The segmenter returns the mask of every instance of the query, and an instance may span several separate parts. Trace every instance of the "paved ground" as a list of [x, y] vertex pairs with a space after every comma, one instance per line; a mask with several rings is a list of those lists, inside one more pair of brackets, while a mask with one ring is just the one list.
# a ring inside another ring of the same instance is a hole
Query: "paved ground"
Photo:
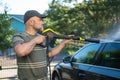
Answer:
[[[4, 57], [0, 57], [0, 65], [2, 65], [2, 70], [0, 70], [0, 80], [17, 80], [17, 71], [16, 58], [12, 57], [12, 59], [11, 59]], [[58, 55], [53, 58], [51, 64], [51, 71], [53, 68], [53, 66], [59, 62], [61, 62], [63, 58], [67, 56], [69, 54], [64, 54], [62, 53]]]

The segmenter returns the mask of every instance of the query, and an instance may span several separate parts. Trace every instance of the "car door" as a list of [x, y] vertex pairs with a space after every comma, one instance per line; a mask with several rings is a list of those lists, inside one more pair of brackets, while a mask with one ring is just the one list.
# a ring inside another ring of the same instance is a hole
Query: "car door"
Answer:
[[93, 79], [94, 80], [120, 80], [120, 43], [106, 43], [105, 47], [104, 48], [100, 54], [99, 54], [97, 59], [98, 59], [95, 65], [92, 66], [89, 70], [88, 76], [89, 74]]
[[60, 63], [59, 66], [60, 64], [60, 69], [62, 80], [73, 80], [72, 77], [73, 74], [71, 64], [69, 63]]

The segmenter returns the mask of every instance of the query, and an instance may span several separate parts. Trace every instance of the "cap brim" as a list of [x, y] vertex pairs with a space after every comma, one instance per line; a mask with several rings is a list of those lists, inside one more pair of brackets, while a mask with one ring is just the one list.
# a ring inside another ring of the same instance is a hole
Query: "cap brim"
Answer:
[[39, 17], [42, 18], [46, 18], [47, 16], [48, 15], [40, 14]]

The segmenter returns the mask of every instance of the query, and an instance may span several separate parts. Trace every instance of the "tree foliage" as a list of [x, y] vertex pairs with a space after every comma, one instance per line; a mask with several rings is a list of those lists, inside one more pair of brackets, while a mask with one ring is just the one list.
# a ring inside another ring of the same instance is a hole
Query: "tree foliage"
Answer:
[[[105, 34], [111, 27], [112, 29], [112, 25], [119, 22], [120, 20], [120, 4], [120, 0], [84, 0], [83, 2], [79, 3], [78, 4], [77, 0], [52, 0], [54, 1], [50, 4], [49, 5], [50, 9], [45, 12], [48, 14], [48, 18], [44, 21], [47, 22], [47, 27], [50, 27], [59, 32], [62, 34], [75, 34], [76, 36], [93, 37], [101, 37], [101, 35]], [[72, 8], [70, 4], [74, 3], [72, 2], [77, 2], [73, 4], [72, 6]]]
[[10, 18], [6, 11], [5, 12], [0, 14], [0, 50], [3, 51], [11, 46], [11, 40], [13, 32], [14, 32], [11, 27], [11, 23]]
[[83, 12], [85, 16], [84, 23], [85, 25], [82, 26], [86, 27], [85, 30], [86, 28], [88, 33], [93, 35], [94, 36], [99, 36], [101, 34], [105, 33], [111, 28], [113, 24], [119, 21], [118, 17], [120, 16], [116, 15], [117, 14], [119, 13], [120, 1], [118, 0], [112, 1], [114, 0], [89, 0], [88, 2], [86, 1], [82, 2], [84, 3], [78, 4], [78, 6], [82, 6], [82, 9], [81, 7], [77, 7], [76, 5], [75, 9], [76, 7], [80, 9], [81, 12], [82, 10], [82, 14]]

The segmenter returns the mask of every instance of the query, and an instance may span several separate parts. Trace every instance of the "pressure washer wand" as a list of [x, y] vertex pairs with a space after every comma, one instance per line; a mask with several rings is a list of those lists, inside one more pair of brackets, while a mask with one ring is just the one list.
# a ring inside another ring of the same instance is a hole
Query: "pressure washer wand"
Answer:
[[100, 41], [101, 40], [91, 38], [87, 38], [85, 39], [80, 37], [72, 36], [60, 35], [54, 35], [54, 38], [61, 39], [71, 39], [75, 40], [86, 41], [95, 43], [99, 43]]
[[48, 36], [50, 40], [54, 38], [59, 39], [71, 39], [75, 40], [86, 41], [90, 42], [99, 43], [100, 41], [98, 39], [88, 38], [85, 39], [81, 37], [71, 36], [65, 35], [61, 35], [51, 29], [47, 28], [49, 29], [47, 29], [43, 31], [42, 32], [43, 35]]

